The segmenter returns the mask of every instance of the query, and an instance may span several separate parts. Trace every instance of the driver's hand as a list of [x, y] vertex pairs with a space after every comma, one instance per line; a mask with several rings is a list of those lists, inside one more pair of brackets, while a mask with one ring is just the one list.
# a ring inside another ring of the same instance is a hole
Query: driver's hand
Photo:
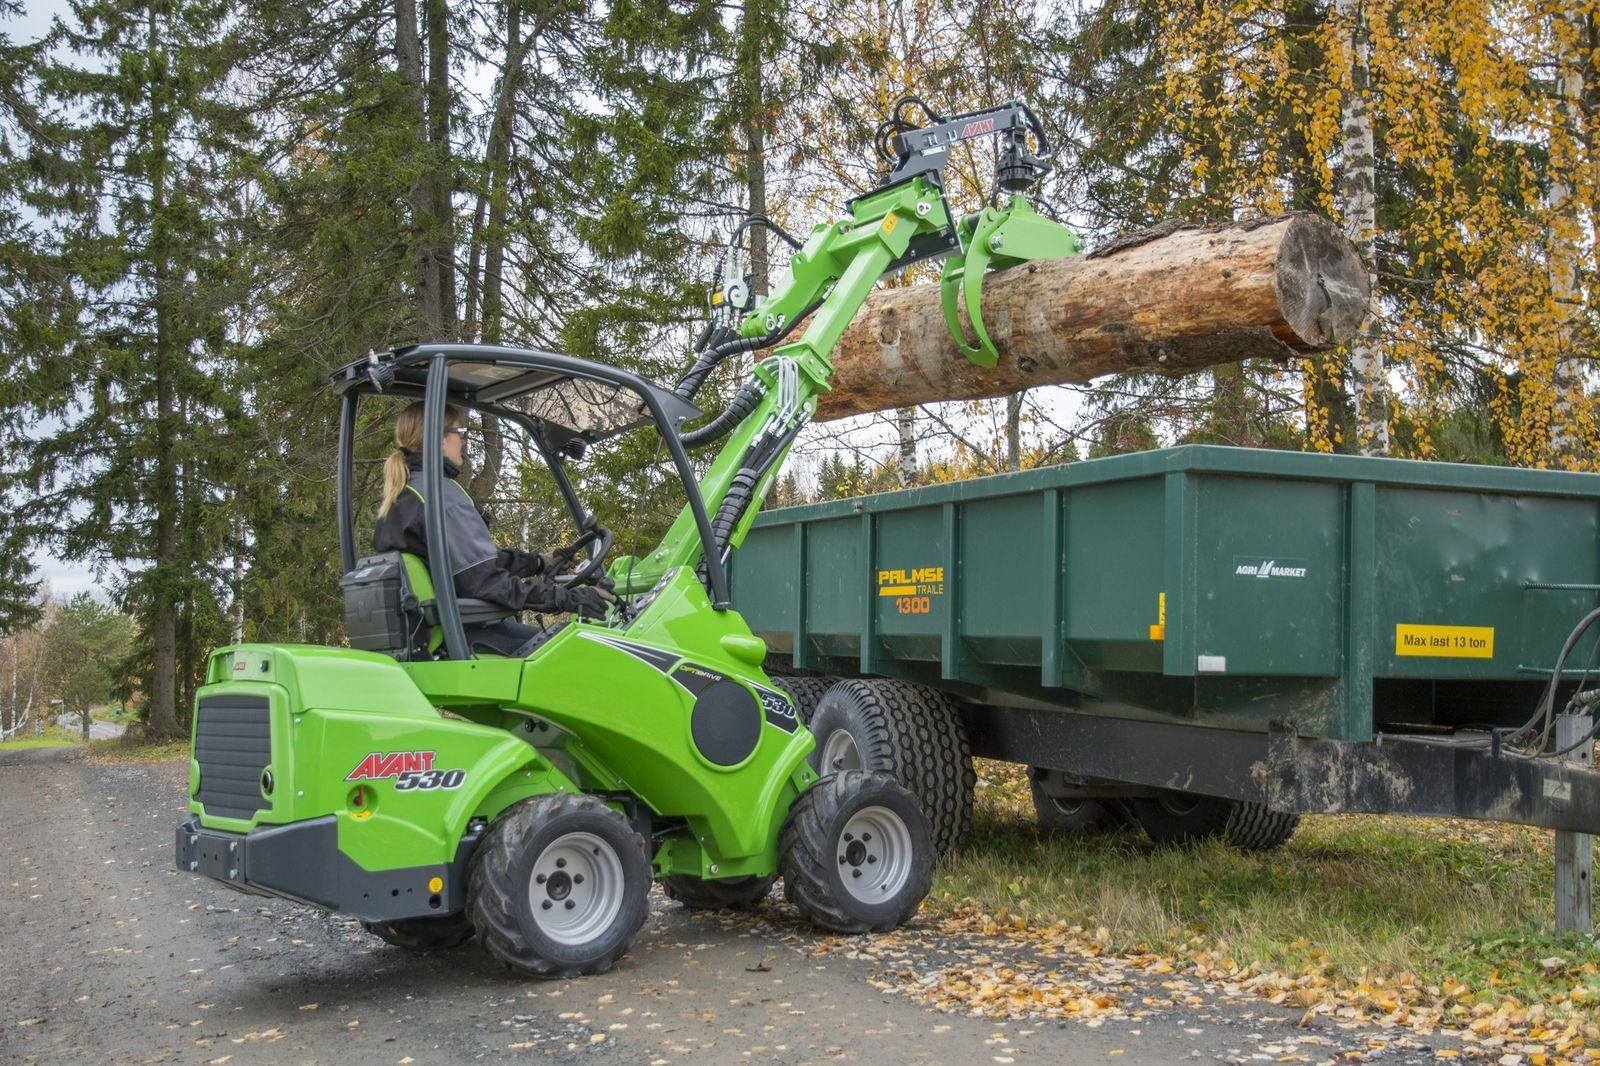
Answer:
[[563, 547], [550, 552], [540, 554], [541, 572], [546, 575], [554, 575], [565, 571], [576, 558], [578, 553], [569, 547]]
[[616, 597], [602, 590], [591, 586], [566, 587], [559, 590], [559, 609], [575, 613], [585, 619], [602, 619], [606, 616], [609, 605], [616, 603]]

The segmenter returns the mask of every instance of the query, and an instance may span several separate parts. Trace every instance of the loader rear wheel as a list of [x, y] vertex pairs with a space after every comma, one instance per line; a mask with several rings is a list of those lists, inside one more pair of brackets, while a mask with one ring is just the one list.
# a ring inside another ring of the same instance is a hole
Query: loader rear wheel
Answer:
[[848, 770], [820, 778], [794, 802], [780, 835], [780, 864], [787, 899], [809, 920], [826, 929], [845, 933], [882, 932], [901, 926], [913, 916], [931, 886], [934, 857], [925, 816], [915, 797], [886, 773]]
[[468, 915], [488, 953], [510, 969], [530, 976], [571, 976], [604, 972], [627, 952], [647, 914], [647, 897], [652, 878], [643, 840], [622, 815], [592, 796], [555, 793], [529, 799], [508, 809], [488, 829], [474, 855], [468, 895]]
[[928, 817], [933, 844], [940, 855], [958, 850], [965, 842], [971, 823], [975, 778], [966, 732], [955, 701], [940, 691], [905, 682], [875, 679], [842, 681], [830, 687], [821, 699], [811, 726], [817, 745], [809, 761], [821, 775], [852, 769], [887, 772], [917, 798]]
[[824, 694], [838, 682], [838, 678], [826, 677], [772, 676], [774, 684], [789, 694], [794, 703], [796, 712], [801, 724], [809, 728], [816, 712], [817, 706]]
[[1249, 851], [1271, 850], [1286, 843], [1298, 825], [1299, 815], [1275, 811], [1259, 803], [1236, 801], [1187, 793], [1173, 792], [1134, 801], [1139, 823], [1156, 844], [1184, 844], [1214, 837], [1223, 837], [1230, 846]]
[[668, 875], [662, 879], [663, 889], [668, 897], [692, 910], [745, 910], [753, 908], [765, 899], [776, 880], [774, 876], [757, 877], [753, 876], [720, 880], [699, 878], [691, 875]]
[[412, 950], [442, 950], [458, 946], [474, 936], [474, 930], [465, 912], [441, 917], [423, 917], [372, 922], [363, 921], [362, 926], [366, 931], [392, 945]]

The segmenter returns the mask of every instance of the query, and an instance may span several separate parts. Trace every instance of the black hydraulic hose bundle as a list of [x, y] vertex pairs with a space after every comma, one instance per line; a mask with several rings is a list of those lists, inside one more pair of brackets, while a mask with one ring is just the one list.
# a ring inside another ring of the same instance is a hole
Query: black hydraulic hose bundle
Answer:
[[[801, 426], [797, 424], [776, 437], [765, 437], [753, 443], [746, 455], [739, 471], [734, 477], [712, 522], [712, 550], [722, 557], [726, 558], [733, 533], [754, 501], [757, 486], [799, 432]], [[703, 557], [697, 571], [703, 583], [708, 580], [708, 560]]]
[[685, 447], [695, 447], [718, 440], [729, 432], [756, 409], [764, 393], [764, 388], [758, 381], [752, 380], [744, 384], [726, 409], [710, 421], [694, 430], [683, 433], [679, 437]]

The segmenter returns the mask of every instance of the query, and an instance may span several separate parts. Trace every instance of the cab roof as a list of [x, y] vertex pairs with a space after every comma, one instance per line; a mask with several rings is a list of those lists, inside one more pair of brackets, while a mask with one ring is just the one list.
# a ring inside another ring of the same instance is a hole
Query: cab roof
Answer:
[[700, 414], [699, 409], [663, 387], [622, 369], [557, 353], [492, 345], [452, 343], [415, 345], [369, 355], [345, 365], [331, 375], [334, 391], [341, 396], [352, 391], [362, 394], [422, 398], [430, 365], [436, 356], [444, 356], [450, 402], [477, 409], [501, 408], [524, 415], [552, 431], [552, 444], [574, 439], [595, 443], [653, 421], [652, 406], [660, 411], [667, 426], [674, 430]]

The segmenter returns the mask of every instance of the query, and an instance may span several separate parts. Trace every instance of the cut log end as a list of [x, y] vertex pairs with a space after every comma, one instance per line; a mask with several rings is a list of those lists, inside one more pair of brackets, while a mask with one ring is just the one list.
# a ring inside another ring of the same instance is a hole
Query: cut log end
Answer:
[[1368, 274], [1352, 242], [1326, 219], [1303, 213], [1292, 216], [1278, 249], [1274, 285], [1285, 324], [1292, 330], [1301, 347], [1316, 350], [1339, 344], [1353, 337], [1368, 310], [1370, 294]]

